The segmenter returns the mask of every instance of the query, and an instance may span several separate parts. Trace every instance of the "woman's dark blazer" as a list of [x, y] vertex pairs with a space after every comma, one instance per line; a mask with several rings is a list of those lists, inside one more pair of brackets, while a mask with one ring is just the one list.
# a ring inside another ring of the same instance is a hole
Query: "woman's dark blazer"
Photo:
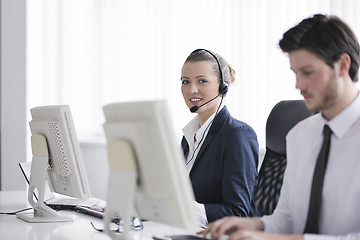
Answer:
[[[200, 203], [204, 204], [208, 222], [211, 222], [225, 216], [256, 216], [257, 212], [253, 196], [257, 185], [258, 177], [257, 167], [258, 165], [258, 145], [256, 133], [249, 125], [232, 117], [225, 105], [222, 110], [217, 114], [198, 154], [190, 173], [190, 177], [196, 201]], [[185, 158], [188, 154], [189, 146], [184, 136], [181, 143]]]

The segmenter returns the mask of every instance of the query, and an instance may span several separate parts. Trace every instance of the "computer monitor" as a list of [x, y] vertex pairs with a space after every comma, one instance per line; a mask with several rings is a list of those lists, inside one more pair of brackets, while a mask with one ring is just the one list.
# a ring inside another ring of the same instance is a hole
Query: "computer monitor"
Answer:
[[[200, 224], [195, 209], [194, 196], [190, 181], [185, 169], [185, 161], [180, 146], [177, 142], [167, 106], [165, 101], [144, 101], [136, 102], [113, 103], [103, 107], [105, 118], [104, 129], [107, 143], [110, 171], [107, 204], [104, 221], [105, 229], [109, 235], [114, 235], [109, 229], [112, 215], [117, 215], [128, 223], [134, 217], [155, 221], [190, 230], [199, 229]], [[123, 234], [125, 239], [130, 227], [125, 225], [125, 229]]]
[[[34, 211], [31, 213], [23, 213], [17, 214], [17, 217], [29, 222], [48, 222], [71, 221], [74, 219], [62, 215], [49, 207], [44, 203], [45, 189], [46, 184], [49, 184], [51, 191], [64, 195], [80, 199], [86, 199], [91, 196], [91, 192], [83, 160], [74, 125], [69, 105], [55, 105], [53, 106], [43, 106], [32, 108], [31, 113], [32, 119], [29, 124], [31, 131], [31, 142], [33, 157], [31, 165], [30, 181], [28, 192], [28, 200]], [[33, 197], [37, 194], [37, 200]]]

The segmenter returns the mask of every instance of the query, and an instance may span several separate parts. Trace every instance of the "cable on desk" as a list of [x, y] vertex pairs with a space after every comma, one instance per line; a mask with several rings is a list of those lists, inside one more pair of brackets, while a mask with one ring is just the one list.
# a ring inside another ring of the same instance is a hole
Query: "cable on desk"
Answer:
[[[139, 231], [143, 229], [144, 227], [141, 219], [134, 217], [131, 225], [131, 229], [135, 231]], [[123, 222], [118, 218], [114, 221], [113, 219], [112, 222], [117, 226], [115, 230], [114, 228], [112, 231], [121, 233], [123, 231], [119, 228], [123, 226]], [[90, 222], [90, 223], [95, 230], [99, 232], [103, 232], [105, 230], [103, 229], [98, 228], [92, 223], [94, 222]]]
[[0, 215], [17, 215], [15, 214], [25, 211], [30, 210], [33, 208], [31, 207], [29, 208], [28, 208], [20, 210], [13, 212], [0, 212]]

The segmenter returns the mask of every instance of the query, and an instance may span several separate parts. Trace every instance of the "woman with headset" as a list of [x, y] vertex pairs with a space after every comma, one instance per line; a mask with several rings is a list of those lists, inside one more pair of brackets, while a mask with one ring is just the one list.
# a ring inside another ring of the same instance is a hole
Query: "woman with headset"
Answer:
[[183, 128], [183, 138], [181, 143], [186, 161], [186, 168], [190, 177], [195, 196], [195, 203], [202, 227], [206, 227], [208, 223], [225, 216], [256, 216], [257, 212], [253, 196], [257, 185], [258, 145], [256, 133], [249, 125], [232, 117], [226, 106], [222, 105], [223, 99], [227, 92], [230, 84], [234, 82], [234, 71], [219, 54], [203, 49], [197, 49], [188, 56], [182, 68], [181, 79], [182, 84], [181, 89], [185, 101], [190, 111], [198, 114]]

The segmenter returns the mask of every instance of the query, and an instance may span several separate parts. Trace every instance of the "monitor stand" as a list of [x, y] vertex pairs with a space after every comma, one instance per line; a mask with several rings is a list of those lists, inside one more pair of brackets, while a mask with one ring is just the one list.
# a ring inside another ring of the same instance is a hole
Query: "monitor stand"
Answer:
[[[132, 220], [135, 214], [134, 202], [137, 185], [138, 171], [132, 146], [129, 142], [121, 140], [116, 140], [108, 143], [107, 147], [109, 163], [110, 168], [108, 186], [107, 205], [105, 209], [105, 215], [104, 219], [105, 231], [112, 239], [130, 239], [131, 228]], [[110, 225], [114, 216], [120, 216], [124, 223], [123, 230], [121, 234], [115, 232], [110, 229]]]
[[[32, 207], [33, 207], [34, 211], [30, 213], [21, 213], [15, 214], [18, 218], [28, 222], [36, 223], [51, 222], [68, 222], [74, 220], [70, 217], [65, 217], [49, 207], [44, 203], [45, 189], [47, 170], [49, 158], [46, 139], [44, 135], [39, 134], [31, 135], [31, 141], [33, 157], [32, 161], [30, 179], [29, 187], [28, 192], [28, 201]], [[38, 196], [38, 200], [35, 202], [33, 195], [37, 191]]]

